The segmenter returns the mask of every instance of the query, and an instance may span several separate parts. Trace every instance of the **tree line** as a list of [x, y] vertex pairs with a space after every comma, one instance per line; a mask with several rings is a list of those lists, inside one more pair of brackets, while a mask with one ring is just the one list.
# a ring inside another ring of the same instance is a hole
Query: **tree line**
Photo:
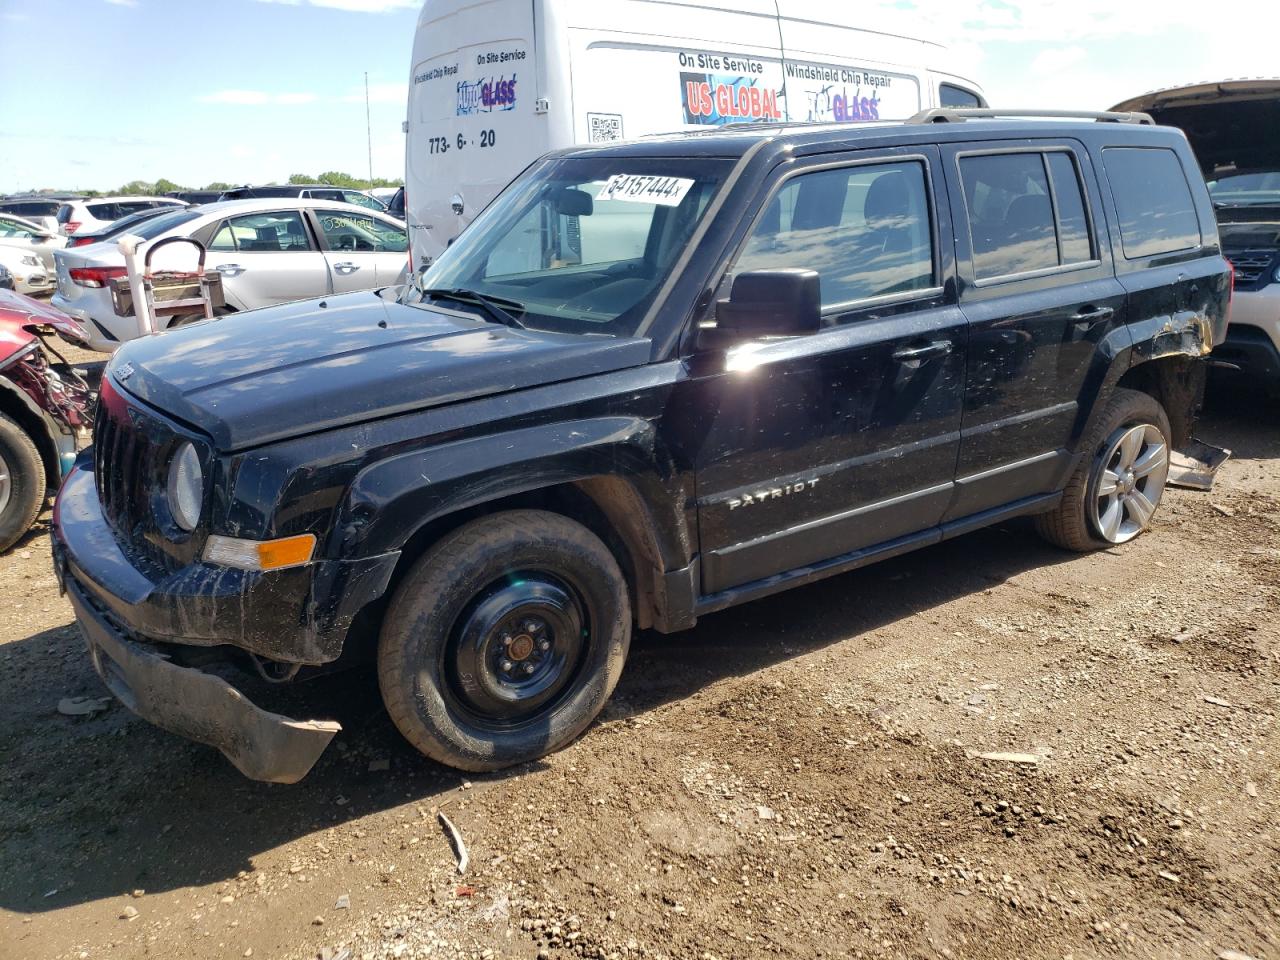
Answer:
[[[186, 186], [162, 177], [155, 181], [133, 180], [112, 191], [88, 190], [74, 191], [89, 197], [108, 195], [157, 195], [190, 190], [228, 190], [234, 185], [221, 181], [214, 181], [202, 187]], [[390, 188], [400, 186], [400, 181], [377, 177], [371, 181], [366, 178], [358, 178], [341, 171], [328, 171], [313, 177], [303, 173], [290, 174], [286, 182], [290, 184], [321, 184], [342, 188], [362, 190], [377, 188]], [[270, 181], [267, 185], [278, 185], [279, 181]]]

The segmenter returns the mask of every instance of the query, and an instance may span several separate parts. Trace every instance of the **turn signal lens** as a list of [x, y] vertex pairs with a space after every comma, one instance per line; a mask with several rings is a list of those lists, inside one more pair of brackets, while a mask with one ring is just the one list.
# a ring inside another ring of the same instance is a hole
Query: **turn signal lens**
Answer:
[[306, 564], [311, 560], [317, 539], [312, 533], [267, 541], [258, 541], [215, 535], [211, 535], [206, 542], [204, 553], [205, 562], [218, 565], [257, 571], [277, 570]]

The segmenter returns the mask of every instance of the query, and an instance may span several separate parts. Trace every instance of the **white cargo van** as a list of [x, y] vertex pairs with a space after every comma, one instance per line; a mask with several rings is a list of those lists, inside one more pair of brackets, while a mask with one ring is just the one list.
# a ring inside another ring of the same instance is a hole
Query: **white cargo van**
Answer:
[[545, 152], [563, 147], [729, 123], [793, 121], [858, 122], [903, 119], [931, 106], [986, 106], [978, 84], [949, 72], [946, 48], [860, 14], [858, 5], [842, 0], [737, 0], [730, 10], [702, 0], [425, 0], [415, 38], [406, 127], [406, 204], [413, 256], [418, 266], [428, 264], [517, 173]]

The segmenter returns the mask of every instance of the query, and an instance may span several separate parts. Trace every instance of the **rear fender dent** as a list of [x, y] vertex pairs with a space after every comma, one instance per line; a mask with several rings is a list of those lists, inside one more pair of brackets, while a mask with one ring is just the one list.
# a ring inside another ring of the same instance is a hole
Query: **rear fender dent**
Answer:
[[1212, 351], [1214, 344], [1214, 324], [1207, 315], [1195, 311], [1186, 310], [1150, 319], [1138, 324], [1132, 329], [1134, 342], [1131, 365], [1171, 356], [1204, 357]]

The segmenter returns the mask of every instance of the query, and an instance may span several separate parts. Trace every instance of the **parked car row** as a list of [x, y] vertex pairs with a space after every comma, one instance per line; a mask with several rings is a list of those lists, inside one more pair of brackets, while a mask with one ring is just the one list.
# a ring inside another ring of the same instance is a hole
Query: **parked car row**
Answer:
[[288, 184], [284, 185], [248, 186], [233, 188], [222, 192], [218, 199], [223, 200], [250, 199], [282, 199], [287, 198], [318, 199], [352, 204], [381, 212], [387, 212], [387, 204], [367, 192], [346, 188], [339, 188], [323, 184]]
[[[318, 199], [255, 199], [226, 201], [177, 209], [130, 225], [127, 232], [150, 242], [172, 237], [193, 237], [206, 247], [206, 268], [220, 273], [227, 312], [243, 311], [303, 299], [400, 283], [407, 274], [408, 240], [404, 223], [384, 213], [351, 204]], [[91, 349], [110, 352], [139, 334], [136, 318], [115, 313], [109, 281], [125, 275], [124, 258], [111, 238], [103, 242], [56, 251], [56, 291], [51, 302], [78, 322]]]

